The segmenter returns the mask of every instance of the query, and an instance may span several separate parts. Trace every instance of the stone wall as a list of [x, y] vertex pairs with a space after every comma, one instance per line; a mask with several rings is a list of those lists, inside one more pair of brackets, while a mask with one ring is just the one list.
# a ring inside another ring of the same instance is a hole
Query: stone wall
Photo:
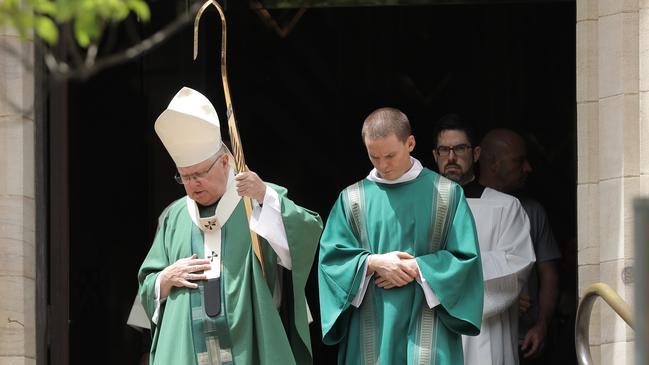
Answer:
[[[596, 282], [604, 282], [618, 292], [629, 304], [633, 305], [633, 279], [624, 273], [630, 273], [634, 258], [633, 201], [639, 196], [647, 196], [649, 192], [647, 173], [649, 167], [647, 119], [649, 115], [649, 100], [646, 95], [649, 90], [649, 46], [649, 16], [648, 0], [577, 0], [577, 65], [578, 159], [578, 266], [580, 295], [590, 285]], [[590, 340], [593, 359], [596, 364], [634, 364], [634, 332], [607, 306], [598, 300], [591, 318]]]
[[33, 43], [23, 42], [11, 31], [0, 29], [0, 241], [0, 365], [11, 364], [35, 364], [35, 273], [35, 250], [34, 131], [33, 108], [34, 100], [33, 75], [11, 51], [6, 50], [10, 48], [31, 62], [33, 58]]

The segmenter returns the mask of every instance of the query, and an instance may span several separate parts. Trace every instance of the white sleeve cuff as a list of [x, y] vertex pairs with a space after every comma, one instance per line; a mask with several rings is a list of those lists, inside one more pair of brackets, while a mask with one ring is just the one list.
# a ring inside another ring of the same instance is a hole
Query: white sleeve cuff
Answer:
[[160, 296], [160, 274], [156, 277], [155, 288], [155, 296], [154, 301], [156, 306], [151, 320], [153, 323], [157, 325], [158, 320], [160, 312], [161, 303], [163, 303], [166, 299], [166, 297], [161, 299]]
[[305, 296], [305, 303], [306, 307], [307, 315], [308, 324], [310, 325], [314, 320], [308, 304], [308, 301]]
[[431, 309], [440, 304], [439, 300], [421, 273], [421, 269], [420, 271], [418, 267], [419, 274], [416, 279], [422, 288], [427, 304]]
[[363, 282], [362, 282], [358, 292], [353, 300], [351, 304], [355, 307], [357, 308], [361, 305], [368, 287], [371, 279], [372, 279], [374, 275], [366, 276], [367, 272], [368, 264], [366, 260], [365, 265], [363, 272]]
[[266, 186], [266, 192], [264, 197], [263, 206], [255, 203], [250, 220], [249, 228], [267, 240], [278, 256], [278, 264], [290, 270], [292, 266], [287, 237], [282, 219], [279, 197], [276, 191]]

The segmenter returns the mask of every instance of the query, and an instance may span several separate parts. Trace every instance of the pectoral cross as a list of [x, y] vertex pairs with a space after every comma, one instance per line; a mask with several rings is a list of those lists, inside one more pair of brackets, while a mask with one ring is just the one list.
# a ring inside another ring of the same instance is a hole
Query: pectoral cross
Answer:
[[205, 228], [210, 231], [212, 231], [216, 225], [216, 221], [215, 220], [211, 220], [204, 224], [204, 228]]
[[216, 251], [210, 251], [213, 253], [206, 258], [210, 259], [210, 262], [213, 262], [214, 258], [218, 257], [218, 253], [214, 252]]

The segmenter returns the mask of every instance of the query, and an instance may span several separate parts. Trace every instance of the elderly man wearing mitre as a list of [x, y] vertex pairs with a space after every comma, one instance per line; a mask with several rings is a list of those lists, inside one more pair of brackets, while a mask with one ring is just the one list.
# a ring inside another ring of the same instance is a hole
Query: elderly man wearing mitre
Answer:
[[[222, 143], [218, 115], [209, 100], [197, 91], [185, 87], [179, 91], [155, 123], [155, 130], [177, 167], [176, 181], [183, 185], [187, 195], [170, 204], [161, 215], [153, 244], [139, 271], [140, 299], [151, 322], [153, 335], [150, 357], [151, 364], [193, 365], [216, 364], [303, 364], [312, 362], [311, 348], [308, 325], [308, 310], [304, 290], [322, 228], [322, 222], [318, 214], [297, 205], [287, 197], [286, 189], [263, 181], [252, 170], [235, 174], [233, 157]], [[252, 247], [250, 229], [259, 235], [263, 268]], [[253, 209], [249, 222], [241, 196], [253, 198]], [[284, 324], [278, 309], [280, 304], [288, 314]]]

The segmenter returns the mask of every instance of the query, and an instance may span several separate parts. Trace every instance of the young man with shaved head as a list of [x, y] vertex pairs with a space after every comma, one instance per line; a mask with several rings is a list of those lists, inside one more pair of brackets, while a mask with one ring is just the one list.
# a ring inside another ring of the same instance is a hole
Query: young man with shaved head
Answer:
[[518, 296], [525, 283], [530, 269], [535, 259], [529, 232], [529, 221], [518, 200], [511, 196], [486, 187], [477, 181], [474, 170], [475, 164], [481, 157], [481, 146], [476, 146], [472, 127], [464, 122], [458, 114], [448, 114], [439, 120], [434, 131], [435, 145], [433, 155], [440, 173], [462, 185], [467, 201], [475, 219], [479, 240], [482, 261], [485, 291], [482, 329], [480, 335], [473, 337], [463, 337], [463, 344], [465, 355], [465, 365], [518, 365], [517, 327], [518, 305]]
[[416, 145], [407, 116], [395, 108], [381, 108], [373, 112], [365, 119], [361, 135], [373, 168], [366, 178], [344, 189], [333, 207], [321, 238], [319, 278], [323, 340], [325, 344], [339, 346], [338, 363], [343, 364], [461, 364], [463, 360], [461, 334], [476, 335], [479, 331], [482, 317], [483, 283], [478, 244], [474, 222], [460, 186], [424, 167], [410, 155]]

